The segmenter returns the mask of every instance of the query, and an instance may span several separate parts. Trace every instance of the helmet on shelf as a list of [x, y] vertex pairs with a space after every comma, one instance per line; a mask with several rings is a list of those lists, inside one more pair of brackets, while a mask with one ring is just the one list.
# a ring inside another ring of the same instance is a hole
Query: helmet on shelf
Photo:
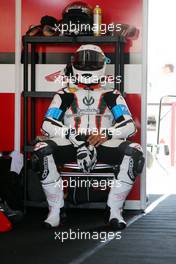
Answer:
[[77, 82], [87, 84], [99, 83], [102, 77], [103, 78], [104, 78], [106, 65], [106, 58], [104, 53], [100, 47], [96, 45], [88, 44], [79, 47], [75, 54], [74, 53], [72, 64], [73, 76], [76, 78]]
[[63, 11], [62, 16], [63, 17], [62, 22], [68, 29], [69, 30], [65, 31], [65, 35], [73, 35], [71, 34], [80, 35], [93, 35], [92, 26], [93, 28], [93, 11], [91, 7], [85, 3], [80, 1], [77, 1], [67, 5]]

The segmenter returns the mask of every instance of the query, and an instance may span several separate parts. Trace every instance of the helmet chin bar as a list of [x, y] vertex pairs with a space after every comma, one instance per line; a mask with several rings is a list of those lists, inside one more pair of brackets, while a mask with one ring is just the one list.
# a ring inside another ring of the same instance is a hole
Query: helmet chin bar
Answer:
[[106, 62], [105, 55], [101, 48], [99, 46], [90, 44], [86, 44], [79, 47], [76, 52], [72, 63], [73, 77], [74, 79], [75, 77], [75, 83], [80, 83], [88, 85], [88, 86], [94, 84], [94, 85], [99, 84], [101, 83], [101, 79], [103, 82], [105, 79], [105, 74]]
[[81, 71], [74, 68], [74, 66], [72, 66], [73, 70], [73, 77], [75, 78], [75, 82], [78, 83], [82, 83], [88, 85], [94, 84], [98, 84], [101, 83], [102, 80], [103, 82], [106, 77], [105, 76], [105, 69], [106, 65], [104, 65], [104, 66], [101, 70], [95, 71]]

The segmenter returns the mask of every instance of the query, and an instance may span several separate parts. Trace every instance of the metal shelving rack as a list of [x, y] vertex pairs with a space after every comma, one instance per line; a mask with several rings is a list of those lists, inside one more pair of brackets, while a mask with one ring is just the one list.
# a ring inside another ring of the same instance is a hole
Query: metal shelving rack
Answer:
[[[44, 44], [48, 45], [57, 44], [68, 44], [72, 45], [77, 44], [89, 44], [87, 43], [96, 44], [112, 44], [115, 48], [115, 65], [114, 76], [121, 76], [121, 82], [119, 83], [115, 82], [115, 77], [114, 82], [115, 89], [118, 89], [123, 95], [124, 91], [124, 45], [126, 41], [123, 37], [117, 36], [97, 36], [99, 37], [89, 36], [72, 37], [66, 36], [51, 36], [53, 37], [37, 36], [30, 37], [28, 36], [23, 36], [24, 54], [24, 80], [23, 87], [24, 85], [23, 93], [24, 101], [23, 106], [24, 120], [23, 129], [24, 144], [23, 148], [24, 154], [24, 204], [26, 207], [27, 201], [27, 165], [28, 153], [32, 150], [28, 142], [28, 127], [29, 129], [28, 122], [28, 98], [31, 98], [31, 140], [35, 140], [35, 98], [52, 98], [55, 92], [37, 92], [36, 89], [35, 79], [36, 75], [36, 63], [35, 59], [36, 47], [39, 44]], [[29, 57], [31, 58], [31, 91], [28, 90], [28, 82], [29, 74], [28, 69], [29, 61]], [[31, 52], [29, 56], [29, 45], [31, 45]]]

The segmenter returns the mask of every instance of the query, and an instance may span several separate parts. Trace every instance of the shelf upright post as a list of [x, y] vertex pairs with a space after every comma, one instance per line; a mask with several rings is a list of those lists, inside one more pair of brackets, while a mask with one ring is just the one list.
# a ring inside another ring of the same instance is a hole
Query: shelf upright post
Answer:
[[27, 161], [28, 155], [26, 149], [26, 147], [28, 143], [28, 98], [25, 94], [27, 91], [28, 93], [28, 44], [25, 40], [25, 37], [24, 39], [24, 81], [24, 98], [23, 109], [24, 113], [23, 122], [23, 140], [24, 144], [23, 148], [24, 158], [24, 213], [26, 210], [26, 205], [25, 207], [27, 195]]
[[[31, 46], [31, 91], [34, 92], [36, 91], [36, 84], [35, 80], [36, 76], [36, 70], [35, 53], [35, 44], [32, 43]], [[35, 98], [33, 97], [31, 97], [31, 139], [34, 140], [35, 138], [35, 128], [36, 130], [35, 121]]]
[[120, 60], [120, 56], [119, 58], [120, 53], [118, 52], [120, 52], [119, 47], [119, 42], [118, 39], [115, 43], [115, 56], [114, 71], [114, 88], [118, 90], [120, 90], [120, 87], [118, 81], [117, 83], [118, 78], [117, 77], [119, 74]]
[[120, 59], [119, 68], [119, 73], [121, 77], [120, 90], [121, 94], [124, 95], [124, 43], [125, 42], [121, 41], [119, 43], [119, 55]]

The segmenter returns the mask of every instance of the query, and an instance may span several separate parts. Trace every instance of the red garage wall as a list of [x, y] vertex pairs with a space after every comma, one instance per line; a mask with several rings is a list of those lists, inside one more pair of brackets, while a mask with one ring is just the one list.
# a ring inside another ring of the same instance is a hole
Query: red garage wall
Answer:
[[15, 96], [12, 92], [11, 94], [7, 93], [3, 93], [1, 94], [0, 95], [0, 120], [1, 124], [0, 135], [0, 151], [9, 151], [13, 150], [14, 146], [14, 122], [15, 118], [14, 111], [14, 96]]
[[[3, 78], [3, 82], [0, 77], [0, 121], [1, 125], [0, 134], [0, 151], [10, 151], [14, 149], [14, 92], [15, 88], [13, 84], [9, 87], [8, 83], [10, 78], [12, 78], [10, 69], [11, 69], [10, 64], [14, 64], [15, 40], [15, 0], [1, 0], [0, 5], [0, 30], [1, 34], [0, 47], [0, 66], [2, 70], [4, 64], [8, 64], [5, 70], [7, 75]], [[4, 71], [0, 71], [0, 75], [4, 75]], [[9, 74], [7, 73], [9, 69]]]
[[1, 35], [0, 48], [0, 52], [15, 52], [15, 0], [1, 0], [0, 3], [0, 29]]

